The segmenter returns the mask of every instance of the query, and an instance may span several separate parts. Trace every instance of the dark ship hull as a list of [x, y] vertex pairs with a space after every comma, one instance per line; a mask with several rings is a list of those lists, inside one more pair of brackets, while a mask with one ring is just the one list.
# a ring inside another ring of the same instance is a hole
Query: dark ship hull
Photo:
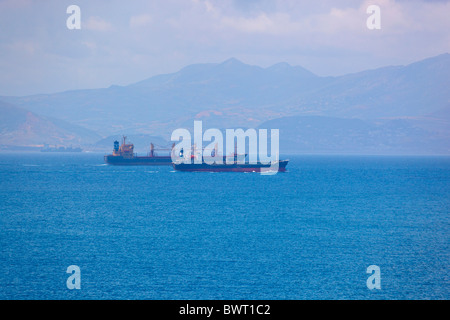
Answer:
[[107, 164], [114, 165], [144, 165], [146, 166], [151, 165], [157, 166], [166, 165], [172, 165], [172, 160], [170, 156], [134, 156], [130, 158], [125, 157], [121, 156], [109, 155], [104, 155], [104, 159]]
[[[178, 171], [201, 172], [258, 172], [269, 171], [271, 164], [266, 164], [259, 163], [253, 164], [247, 163], [241, 164], [237, 163], [225, 164], [208, 164], [203, 162], [199, 164], [191, 163], [173, 163], [174, 169]], [[288, 163], [288, 160], [279, 160], [278, 172], [282, 172], [286, 171], [286, 167]]]

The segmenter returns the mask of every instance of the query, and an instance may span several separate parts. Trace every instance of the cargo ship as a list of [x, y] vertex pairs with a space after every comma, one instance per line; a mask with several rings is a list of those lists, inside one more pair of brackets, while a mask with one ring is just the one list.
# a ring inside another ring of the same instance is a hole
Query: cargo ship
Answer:
[[[194, 163], [195, 156], [191, 156], [190, 162], [186, 163], [180, 159], [172, 163], [174, 169], [177, 171], [200, 172], [267, 172], [271, 171], [272, 163], [260, 163], [262, 162], [251, 163], [243, 161], [238, 161], [238, 158], [243, 158], [245, 159], [247, 155], [238, 156], [235, 150], [235, 153], [228, 156], [223, 156], [223, 163], [221, 164], [213, 163], [215, 164], [209, 164], [205, 162], [202, 156], [202, 163]], [[277, 160], [278, 163], [274, 162], [274, 165], [278, 164], [278, 172], [285, 172], [289, 160]], [[227, 162], [227, 158], [233, 157], [233, 160]], [[182, 149], [180, 153], [180, 158], [183, 158]]]
[[[159, 156], [156, 151], [152, 142], [150, 146], [150, 151], [147, 156], [138, 156], [134, 151], [134, 145], [131, 143], [126, 144], [126, 136], [123, 136], [123, 140], [120, 146], [118, 140], [114, 141], [113, 153], [108, 155], [104, 155], [104, 160], [107, 164], [114, 165], [149, 165], [153, 166], [170, 165], [172, 164], [172, 160], [170, 154], [166, 156]], [[160, 150], [173, 150], [171, 149], [157, 149]]]

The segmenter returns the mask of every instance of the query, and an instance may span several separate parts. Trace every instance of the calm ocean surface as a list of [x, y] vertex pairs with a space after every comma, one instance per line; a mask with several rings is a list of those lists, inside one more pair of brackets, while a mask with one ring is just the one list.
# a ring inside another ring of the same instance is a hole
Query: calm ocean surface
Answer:
[[[116, 167], [103, 165], [103, 154], [0, 154], [0, 299], [450, 299], [449, 264], [450, 224], [450, 157], [294, 156], [290, 156], [288, 172], [267, 176], [256, 173], [175, 173], [171, 167]], [[81, 271], [81, 290], [69, 290], [66, 285], [69, 265], [78, 265]], [[366, 270], [369, 265], [378, 265], [381, 271], [381, 289], [369, 290], [366, 284], [369, 275]]]

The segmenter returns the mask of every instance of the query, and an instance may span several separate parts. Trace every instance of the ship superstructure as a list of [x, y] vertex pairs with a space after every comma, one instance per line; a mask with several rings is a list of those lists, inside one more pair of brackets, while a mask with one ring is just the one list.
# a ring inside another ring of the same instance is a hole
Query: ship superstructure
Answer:
[[145, 156], [138, 156], [134, 151], [134, 144], [126, 142], [126, 136], [123, 136], [122, 144], [120, 146], [118, 140], [114, 141], [114, 145], [112, 154], [104, 156], [104, 159], [107, 164], [114, 165], [172, 165], [172, 160], [170, 154], [161, 156], [157, 154], [156, 150], [171, 151], [173, 147], [171, 148], [162, 148], [156, 149], [153, 143], [150, 144], [150, 152]]

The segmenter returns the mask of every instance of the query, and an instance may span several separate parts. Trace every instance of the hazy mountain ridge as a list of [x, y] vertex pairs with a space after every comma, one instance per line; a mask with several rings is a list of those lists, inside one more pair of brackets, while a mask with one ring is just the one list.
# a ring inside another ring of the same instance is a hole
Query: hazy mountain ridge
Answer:
[[41, 116], [29, 111], [11, 104], [0, 101], [0, 112], [2, 116], [0, 119], [0, 146], [34, 146], [38, 147], [44, 144], [61, 145], [66, 145], [70, 144], [79, 145], [96, 142], [101, 136], [85, 128], [57, 119]]
[[436, 154], [450, 154], [450, 125], [446, 132], [423, 127], [421, 120], [405, 119], [395, 119], [380, 123], [355, 118], [351, 119], [319, 116], [292, 116], [271, 120], [261, 124], [261, 128], [280, 130], [280, 153], [310, 153], [314, 154], [321, 153], [344, 154], [413, 154], [417, 155]]
[[[0, 97], [0, 99], [28, 110], [37, 115], [57, 118], [103, 136], [118, 134], [145, 134], [170, 139], [170, 133], [178, 127], [191, 127], [194, 119], [204, 120], [204, 127], [231, 128], [244, 128], [278, 124], [290, 134], [282, 134], [281, 139], [295, 150], [300, 151], [308, 145], [320, 145], [315, 136], [307, 134], [306, 127], [311, 131], [319, 120], [311, 115], [326, 117], [322, 121], [322, 133], [330, 136], [325, 141], [330, 141], [329, 150], [338, 152], [340, 144], [343, 153], [351, 150], [365, 152], [395, 152], [395, 148], [400, 153], [448, 153], [450, 101], [450, 55], [447, 53], [404, 66], [391, 66], [335, 77], [320, 77], [301, 67], [280, 63], [264, 68], [243, 63], [233, 58], [220, 63], [197, 64], [188, 66], [175, 73], [155, 76], [127, 86], [112, 86], [108, 88], [69, 91], [52, 94], [21, 97]], [[334, 132], [333, 121], [349, 128], [339, 133]], [[359, 128], [361, 122], [353, 121], [345, 122], [341, 119], [360, 119], [366, 128]], [[408, 134], [414, 136], [416, 144], [407, 139]], [[343, 143], [331, 138], [337, 135]]]
[[[190, 118], [205, 110], [224, 110], [228, 114], [234, 114], [242, 108], [279, 107], [284, 104], [280, 99], [287, 100], [290, 96], [289, 91], [301, 91], [313, 86], [314, 81], [321, 83], [322, 79], [299, 67], [284, 68], [289, 72], [282, 72], [275, 66], [264, 69], [260, 67], [247, 65], [235, 59], [231, 59], [219, 64], [200, 64], [188, 66], [173, 74], [156, 76], [128, 86], [114, 86], [104, 89], [99, 89], [68, 91], [49, 95], [38, 95], [23, 97], [0, 97], [2, 99], [42, 115], [51, 115], [105, 134], [112, 134], [128, 128], [138, 128], [155, 120], [168, 126], [180, 118]], [[145, 131], [136, 131], [144, 133], [156, 133], [150, 128]], [[174, 130], [170, 127], [165, 133]]]

